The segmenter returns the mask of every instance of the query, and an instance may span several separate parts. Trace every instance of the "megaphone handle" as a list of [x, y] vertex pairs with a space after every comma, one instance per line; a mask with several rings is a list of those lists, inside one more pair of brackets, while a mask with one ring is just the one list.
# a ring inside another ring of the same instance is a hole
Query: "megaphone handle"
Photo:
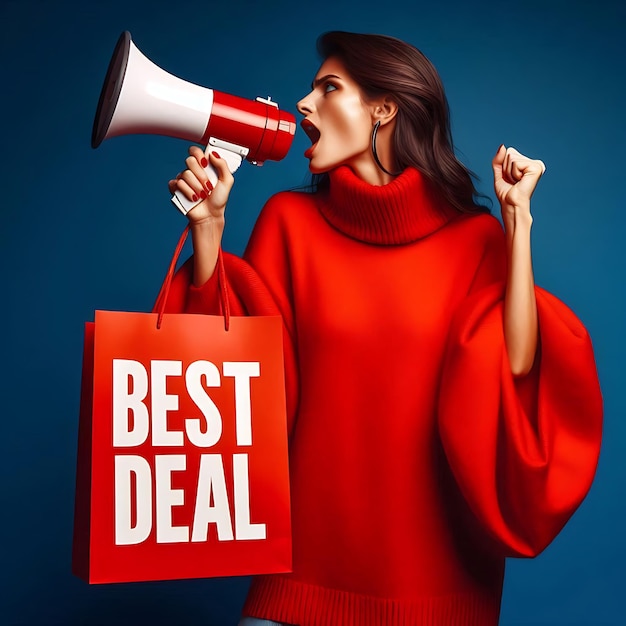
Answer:
[[[206, 147], [205, 152], [207, 159], [210, 152], [217, 152], [226, 162], [231, 173], [234, 173], [242, 163], [243, 157], [240, 153], [229, 150], [221, 146], [216, 146], [211, 143]], [[189, 200], [182, 192], [177, 191], [171, 200], [184, 216], [193, 208], [203, 200], [193, 201]], [[209, 163], [204, 169], [212, 185], [215, 186], [218, 179], [218, 175], [216, 171]]]

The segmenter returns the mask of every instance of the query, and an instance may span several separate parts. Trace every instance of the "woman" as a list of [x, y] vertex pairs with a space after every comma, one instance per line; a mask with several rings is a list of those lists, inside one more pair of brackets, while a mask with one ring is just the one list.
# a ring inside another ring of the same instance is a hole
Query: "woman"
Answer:
[[[246, 604], [242, 624], [357, 625], [444, 624], [489, 626], [498, 622], [505, 556], [532, 556], [543, 550], [562, 527], [587, 492], [595, 470], [600, 441], [601, 399], [590, 341], [583, 326], [561, 302], [533, 285], [530, 249], [530, 200], [544, 165], [502, 145], [493, 159], [495, 190], [502, 209], [504, 228], [476, 200], [469, 172], [454, 158], [446, 99], [437, 72], [413, 46], [388, 37], [335, 32], [322, 35], [317, 45], [324, 60], [309, 92], [298, 104], [303, 128], [313, 143], [306, 153], [311, 172], [320, 176], [315, 194], [284, 192], [271, 198], [260, 215], [243, 259], [223, 254], [232, 305], [239, 314], [281, 313], [285, 324], [294, 566], [293, 574], [255, 577]], [[214, 190], [206, 180], [204, 153], [192, 146], [186, 169], [168, 187], [204, 201], [189, 213], [195, 255], [177, 275], [169, 311], [217, 313], [217, 263], [232, 175], [218, 155], [208, 157], [220, 176]]]

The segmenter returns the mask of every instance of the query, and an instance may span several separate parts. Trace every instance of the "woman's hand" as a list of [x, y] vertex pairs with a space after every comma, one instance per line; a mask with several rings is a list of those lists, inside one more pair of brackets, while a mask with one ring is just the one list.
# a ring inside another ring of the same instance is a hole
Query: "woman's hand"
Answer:
[[[226, 162], [215, 151], [209, 154], [208, 161], [202, 149], [194, 145], [189, 147], [189, 156], [186, 160], [187, 169], [182, 172], [173, 180], [168, 183], [169, 191], [173, 194], [179, 191], [188, 199], [194, 202], [201, 200], [201, 202], [188, 212], [187, 216], [192, 226], [208, 220], [223, 219], [226, 205], [234, 180]], [[204, 169], [209, 162], [217, 172], [218, 179], [214, 189]]]
[[546, 169], [544, 163], [540, 160], [531, 159], [523, 155], [514, 148], [501, 145], [493, 159], [492, 163], [494, 175], [494, 187], [496, 196], [501, 206], [505, 227], [509, 217], [514, 217], [515, 211], [520, 209], [526, 211], [530, 211], [530, 200], [537, 184]]
[[194, 253], [194, 267], [193, 284], [199, 288], [212, 276], [216, 266], [225, 222], [224, 215], [227, 201], [234, 182], [233, 176], [226, 161], [214, 151], [207, 157], [219, 176], [213, 189], [204, 168], [208, 163], [207, 158], [202, 150], [197, 146], [190, 146], [189, 156], [186, 160], [187, 169], [182, 172], [173, 180], [168, 183], [169, 191], [173, 194], [179, 191], [192, 202], [201, 201], [186, 214], [190, 223]]

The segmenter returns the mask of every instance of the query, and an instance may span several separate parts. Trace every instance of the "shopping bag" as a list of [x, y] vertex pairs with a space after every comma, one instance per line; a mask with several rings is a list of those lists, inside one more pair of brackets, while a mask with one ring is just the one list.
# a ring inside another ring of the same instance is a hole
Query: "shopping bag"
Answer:
[[220, 261], [223, 316], [163, 313], [182, 237], [157, 302], [159, 308], [151, 313], [95, 311], [95, 322], [86, 323], [80, 411], [73, 556], [73, 573], [91, 583], [124, 582], [285, 572], [291, 570], [291, 540], [282, 333], [280, 317], [230, 317], [224, 292], [223, 267]]

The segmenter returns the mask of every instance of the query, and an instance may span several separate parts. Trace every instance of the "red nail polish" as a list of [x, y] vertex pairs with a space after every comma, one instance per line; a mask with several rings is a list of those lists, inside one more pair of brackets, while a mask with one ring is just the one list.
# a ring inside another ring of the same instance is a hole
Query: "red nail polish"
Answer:
[[214, 157], [219, 159], [220, 157], [220, 156], [217, 152], [213, 151], [212, 154]]
[[195, 202], [199, 201], [198, 200], [198, 198], [196, 194], [195, 193], [192, 197], [192, 201]]
[[205, 184], [206, 187], [208, 191], [212, 191], [213, 190], [213, 186], [210, 181], [207, 180]]
[[202, 190], [200, 193], [200, 197], [203, 199], [205, 199], [207, 198], [207, 194], [206, 191]]
[[207, 167], [208, 163], [207, 159], [203, 157], [201, 161], [201, 166], [203, 167]]

